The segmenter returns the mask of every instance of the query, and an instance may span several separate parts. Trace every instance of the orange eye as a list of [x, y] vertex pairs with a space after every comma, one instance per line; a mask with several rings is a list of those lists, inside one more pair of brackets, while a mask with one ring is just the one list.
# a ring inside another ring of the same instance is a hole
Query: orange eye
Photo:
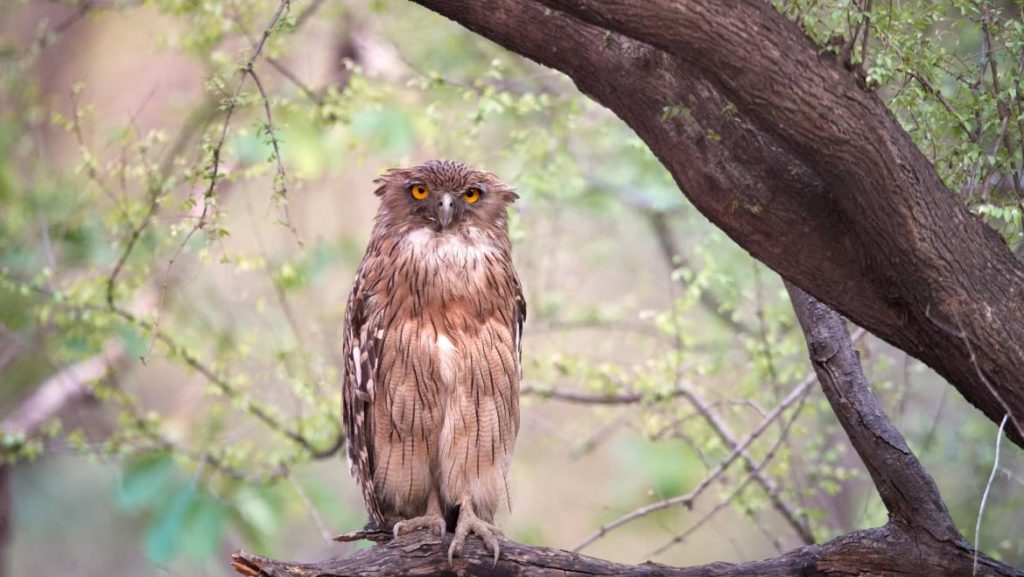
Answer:
[[467, 190], [464, 195], [465, 201], [470, 204], [476, 203], [480, 199], [481, 195], [481, 189], [474, 187]]
[[417, 200], [424, 200], [429, 197], [429, 189], [424, 185], [420, 184], [416, 184], [411, 187], [410, 191], [412, 196]]

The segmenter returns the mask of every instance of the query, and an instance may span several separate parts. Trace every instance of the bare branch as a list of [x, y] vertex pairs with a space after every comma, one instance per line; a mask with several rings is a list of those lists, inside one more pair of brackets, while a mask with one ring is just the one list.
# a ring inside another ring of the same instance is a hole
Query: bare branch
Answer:
[[[814, 537], [806, 523], [805, 519], [800, 515], [781, 497], [779, 488], [773, 479], [763, 472], [763, 467], [769, 461], [768, 457], [756, 466], [748, 453], [744, 450], [739, 454], [749, 475], [742, 485], [752, 480], [762, 487], [776, 511], [787, 521], [804, 544], [810, 544], [814, 542]], [[734, 450], [739, 444], [725, 422], [714, 413], [710, 405], [696, 393], [692, 387], [684, 386], [684, 395], [705, 419], [723, 442], [728, 449]], [[857, 340], [866, 333], [860, 329], [859, 333], [853, 337]], [[786, 431], [795, 419], [795, 414], [786, 427]], [[784, 437], [780, 437], [776, 447]], [[775, 448], [768, 453], [774, 454]], [[734, 497], [741, 491], [737, 490]]]
[[[754, 466], [747, 454], [743, 454], [749, 473], [745, 479], [727, 496], [723, 499], [684, 532], [674, 537], [664, 544], [646, 555], [644, 557], [654, 557], [666, 551], [673, 546], [683, 542], [703, 526], [718, 513], [727, 507], [742, 494], [744, 490], [751, 482], [756, 480], [763, 486], [771, 480], [766, 480], [762, 472], [764, 467], [773, 460], [778, 450], [784, 443], [804, 404], [805, 396], [800, 401], [790, 417], [783, 425], [782, 430], [764, 458]], [[813, 538], [806, 527], [801, 523], [796, 526], [801, 539], [809, 540], [808, 544], [813, 543]], [[777, 497], [777, 491], [768, 492], [769, 497]], [[786, 520], [790, 520], [796, 516], [789, 512]]]
[[738, 444], [721, 463], [712, 470], [687, 494], [664, 499], [637, 509], [621, 516], [613, 521], [602, 526], [576, 546], [572, 551], [577, 552], [590, 545], [610, 532], [628, 523], [657, 511], [679, 505], [689, 507], [696, 498], [724, 473], [729, 466], [782, 415], [785, 410], [805, 396], [810, 390], [816, 379], [812, 373], [800, 383], [771, 411], [762, 420], [744, 440]]
[[606, 394], [598, 393], [590, 393], [533, 385], [523, 385], [520, 390], [520, 395], [533, 396], [543, 399], [551, 399], [580, 404], [607, 405], [625, 405], [643, 403], [654, 403], [684, 395], [684, 391], [678, 387], [666, 392], [640, 393], [631, 392]]
[[0, 423], [0, 431], [10, 434], [17, 434], [29, 437], [35, 435], [39, 428], [58, 414], [68, 405], [88, 397], [91, 393], [91, 385], [125, 364], [127, 359], [122, 347], [112, 344], [101, 354], [68, 366], [48, 378], [11, 414]]

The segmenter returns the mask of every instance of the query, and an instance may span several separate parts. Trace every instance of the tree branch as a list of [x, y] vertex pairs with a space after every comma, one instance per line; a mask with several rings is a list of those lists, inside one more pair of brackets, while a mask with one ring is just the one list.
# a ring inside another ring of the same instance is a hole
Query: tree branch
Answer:
[[946, 540], [966, 548], [966, 542], [959, 534], [933, 480], [908, 447], [902, 435], [885, 415], [876, 397], [871, 393], [857, 354], [849, 337], [844, 319], [835, 312], [787, 281], [786, 286], [807, 341], [810, 357], [828, 401], [869, 473], [884, 504], [895, 521], [930, 533], [937, 540]]
[[92, 383], [101, 379], [109, 373], [125, 365], [127, 358], [122, 347], [118, 345], [111, 345], [102, 353], [64, 368], [48, 378], [6, 418], [0, 424], [0, 432], [11, 434], [18, 434], [28, 437], [35, 435], [39, 428], [62, 411], [67, 405], [72, 404], [90, 395]]
[[[849, 534], [825, 544], [803, 547], [774, 558], [737, 564], [719, 563], [683, 568], [677, 568], [649, 562], [638, 565], [617, 563], [556, 549], [529, 546], [506, 540], [501, 543], [501, 558], [492, 566], [493, 558], [476, 539], [468, 539], [462, 556], [449, 565], [445, 554], [452, 535], [447, 534], [442, 544], [425, 532], [409, 534], [389, 543], [360, 551], [350, 556], [313, 563], [283, 562], [241, 551], [232, 556], [232, 568], [244, 577], [352, 577], [385, 575], [591, 577], [597, 575], [687, 577], [771, 577], [854, 576], [873, 575], [890, 576], [925, 575], [970, 576], [972, 559], [969, 551], [917, 540], [892, 525]], [[980, 555], [977, 576], [1020, 576], [1024, 573]]]

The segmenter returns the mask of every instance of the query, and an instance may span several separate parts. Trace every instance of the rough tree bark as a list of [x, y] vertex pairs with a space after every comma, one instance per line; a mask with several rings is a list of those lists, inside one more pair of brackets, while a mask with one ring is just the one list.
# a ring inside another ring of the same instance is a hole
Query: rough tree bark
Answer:
[[1015, 442], [1024, 445], [1024, 375], [1024, 269], [997, 235], [962, 205], [881, 102], [860, 84], [857, 75], [817, 46], [764, 0], [543, 0], [491, 0], [415, 0], [507, 48], [567, 74], [583, 92], [615, 112], [643, 138], [697, 208], [758, 259], [869, 330], [931, 366], [996, 423], [1008, 412], [1016, 425], [1007, 428]]
[[739, 564], [716, 563], [699, 567], [677, 568], [651, 563], [634, 566], [609, 562], [562, 550], [530, 547], [505, 540], [497, 565], [476, 539], [470, 539], [464, 558], [449, 566], [446, 556], [448, 535], [442, 544], [424, 531], [342, 558], [307, 564], [276, 561], [239, 551], [233, 558], [234, 569], [247, 577], [331, 577], [386, 574], [548, 576], [584, 575], [749, 576], [886, 575], [1007, 576], [1024, 577], [1024, 573], [979, 554], [977, 571], [973, 570], [974, 551], [957, 530], [934, 483], [871, 392], [842, 317], [800, 289], [786, 283], [807, 342], [810, 358], [830, 405], [864, 463], [890, 515], [890, 522], [882, 527], [848, 534], [824, 544], [802, 547], [775, 558]]

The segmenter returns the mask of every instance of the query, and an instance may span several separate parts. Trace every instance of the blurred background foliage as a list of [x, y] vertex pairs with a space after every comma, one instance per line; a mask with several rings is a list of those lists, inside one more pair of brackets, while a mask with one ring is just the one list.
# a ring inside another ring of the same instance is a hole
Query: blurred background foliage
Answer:
[[[3, 0], [0, 9], [0, 413], [3, 422], [0, 486], [9, 481], [8, 501], [0, 494], [0, 574], [6, 574], [227, 575], [227, 554], [240, 547], [279, 557], [310, 560], [348, 551], [328, 537], [362, 526], [366, 516], [340, 454], [340, 331], [347, 291], [373, 221], [372, 178], [385, 169], [439, 157], [456, 158], [494, 172], [521, 193], [512, 217], [515, 257], [531, 306], [526, 340], [523, 424], [513, 471], [514, 507], [500, 521], [513, 539], [569, 549], [628, 511], [693, 490], [780, 402], [789, 401], [747, 450], [748, 464], [734, 464], [686, 508], [668, 508], [615, 529], [585, 552], [633, 563], [680, 535], [656, 560], [674, 564], [750, 559], [886, 521], [885, 512], [819, 391], [811, 384], [802, 339], [778, 276], [755, 261], [697, 213], [639, 139], [614, 116], [576, 91], [570, 82], [405, 1], [125, 0], [54, 1]], [[774, 4], [824, 47], [857, 66], [963, 200], [1020, 252], [1024, 123], [1020, 92], [1024, 44], [1020, 2], [777, 0]], [[963, 533], [972, 538], [978, 504], [993, 461], [995, 428], [931, 371], [868, 335], [859, 343], [866, 369], [887, 410], [935, 477]], [[1014, 446], [1005, 450], [983, 522], [982, 549], [997, 558], [1024, 565], [1024, 460]], [[667, 105], [664, 117], [687, 113]]]

